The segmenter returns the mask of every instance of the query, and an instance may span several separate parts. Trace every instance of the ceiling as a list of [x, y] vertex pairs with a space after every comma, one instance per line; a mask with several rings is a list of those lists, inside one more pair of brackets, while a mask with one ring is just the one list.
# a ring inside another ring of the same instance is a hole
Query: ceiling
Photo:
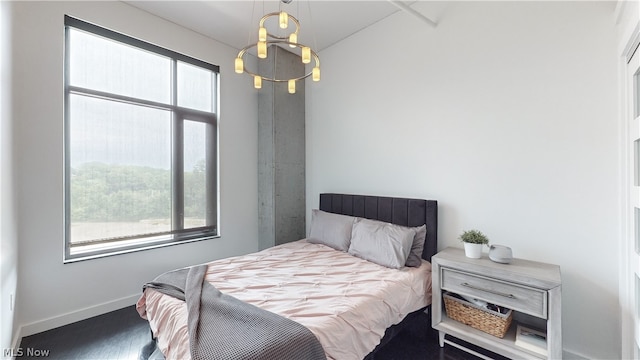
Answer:
[[400, 7], [409, 6], [416, 1], [364, 1], [294, 0], [289, 5], [276, 0], [243, 0], [209, 1], [199, 0], [197, 1], [124, 1], [128, 4], [239, 49], [249, 44], [256, 41], [259, 18], [266, 13], [277, 11], [282, 6], [285, 11], [298, 18], [301, 24], [299, 38], [299, 42], [310, 46], [316, 50], [320, 51], [396, 12], [403, 11]]

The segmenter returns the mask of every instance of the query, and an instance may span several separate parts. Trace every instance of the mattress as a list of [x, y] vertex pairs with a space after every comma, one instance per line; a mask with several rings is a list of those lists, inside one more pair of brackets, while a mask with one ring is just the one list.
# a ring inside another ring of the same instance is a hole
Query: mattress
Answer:
[[[222, 292], [259, 307], [298, 322], [314, 333], [322, 345], [328, 359], [360, 360], [376, 347], [388, 327], [398, 323], [409, 313], [431, 304], [431, 264], [423, 259], [422, 266], [413, 268], [390, 269], [319, 244], [310, 244], [305, 239], [273, 247], [256, 253], [218, 260], [208, 263], [206, 279]], [[141, 316], [149, 321], [151, 329], [160, 349], [167, 359], [190, 359], [187, 325], [187, 310], [184, 302], [147, 288], [137, 303], [137, 309]]]

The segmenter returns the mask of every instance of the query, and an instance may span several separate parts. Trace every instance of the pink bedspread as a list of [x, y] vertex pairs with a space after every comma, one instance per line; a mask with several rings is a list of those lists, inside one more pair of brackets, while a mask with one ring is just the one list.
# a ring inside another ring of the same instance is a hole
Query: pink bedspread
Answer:
[[[300, 240], [251, 254], [218, 260], [210, 263], [206, 279], [222, 292], [254, 305], [294, 320], [305, 326], [317, 336], [325, 351], [328, 359], [351, 360], [360, 360], [375, 348], [389, 326], [399, 323], [407, 314], [431, 304], [431, 264], [425, 260], [420, 268], [389, 269], [319, 244], [313, 244]], [[184, 302], [148, 288], [137, 302], [137, 310], [143, 318], [148, 319], [153, 333], [158, 338], [158, 346], [168, 359], [190, 359], [186, 307]]]

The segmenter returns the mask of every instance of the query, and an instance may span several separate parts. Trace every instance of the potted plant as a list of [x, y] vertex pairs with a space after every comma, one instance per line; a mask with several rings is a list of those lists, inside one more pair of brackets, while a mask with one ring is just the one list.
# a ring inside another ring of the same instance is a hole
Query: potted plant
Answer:
[[465, 251], [465, 255], [470, 258], [480, 258], [482, 255], [482, 246], [488, 244], [489, 240], [483, 233], [478, 230], [467, 230], [462, 233], [459, 238], [464, 244]]

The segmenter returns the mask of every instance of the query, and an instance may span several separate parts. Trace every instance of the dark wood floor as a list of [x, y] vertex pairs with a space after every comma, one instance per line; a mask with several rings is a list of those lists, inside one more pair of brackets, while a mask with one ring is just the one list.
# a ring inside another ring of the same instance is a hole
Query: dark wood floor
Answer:
[[[151, 339], [148, 323], [139, 317], [134, 307], [132, 306], [65, 326], [23, 338], [21, 344], [23, 355], [20, 359], [40, 358], [48, 351], [48, 359], [64, 359], [155, 360], [164, 358], [156, 350], [155, 344]], [[375, 360], [421, 360], [425, 359], [454, 360], [474, 360], [479, 358], [448, 345], [443, 348], [439, 347], [435, 334], [427, 329], [428, 319], [426, 315], [412, 326], [402, 332], [376, 354]], [[490, 356], [496, 356], [486, 352]]]

